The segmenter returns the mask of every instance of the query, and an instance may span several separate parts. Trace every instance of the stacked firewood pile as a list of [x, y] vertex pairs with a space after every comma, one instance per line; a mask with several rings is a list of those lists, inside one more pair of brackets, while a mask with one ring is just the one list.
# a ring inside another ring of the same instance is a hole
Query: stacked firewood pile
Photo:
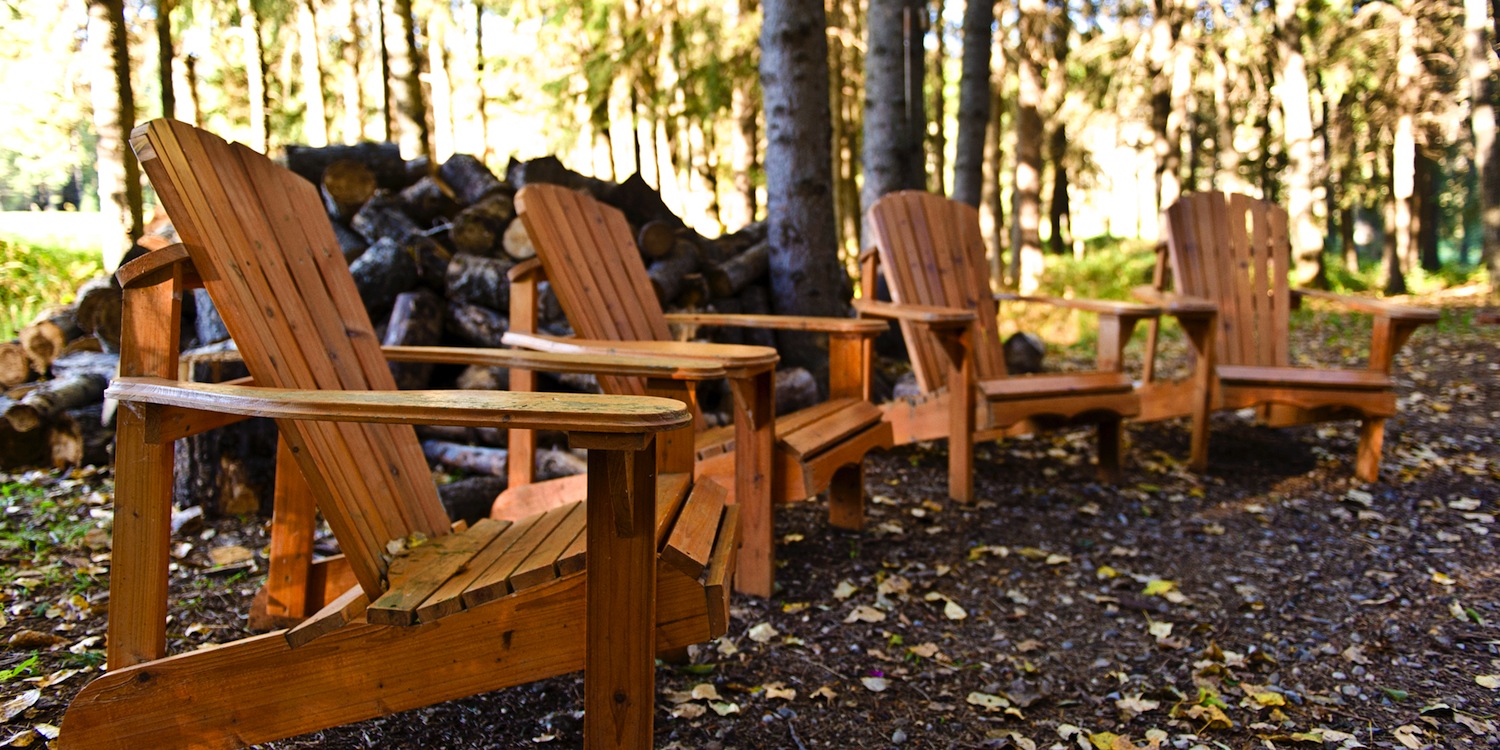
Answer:
[[[585, 191], [622, 211], [632, 226], [658, 298], [668, 310], [769, 313], [768, 248], [762, 223], [712, 240], [688, 228], [638, 174], [618, 184], [570, 172], [553, 156], [509, 164], [502, 180], [472, 155], [454, 155], [433, 170], [425, 159], [403, 160], [395, 144], [368, 143], [352, 146], [288, 147], [286, 166], [319, 187], [324, 205], [367, 310], [385, 344], [497, 347], [508, 326], [509, 268], [536, 255], [513, 206], [516, 191], [529, 182], [559, 184]], [[102, 278], [80, 288], [77, 303], [29, 326], [21, 341], [0, 346], [0, 383], [10, 390], [2, 401], [7, 422], [0, 426], [0, 466], [47, 464], [58, 466], [106, 460], [112, 429], [100, 401], [118, 360], [120, 290], [111, 278]], [[178, 441], [177, 492], [179, 499], [217, 497], [207, 510], [230, 513], [269, 510], [275, 431], [262, 419]], [[481, 476], [452, 491], [486, 504], [502, 486], [506, 456], [503, 430], [427, 428], [419, 431], [431, 463]], [[183, 302], [183, 373], [194, 380], [221, 381], [245, 375], [222, 322], [205, 292], [198, 290]], [[400, 363], [391, 365], [400, 388], [506, 388], [504, 370]], [[778, 410], [798, 408], [818, 400], [817, 384], [805, 370], [791, 369], [778, 374]], [[540, 474], [556, 476], [582, 472], [583, 460], [545, 437]], [[557, 301], [543, 286], [539, 324], [543, 332], [564, 335], [571, 332]], [[723, 342], [775, 346], [769, 331], [726, 329], [698, 334]], [[543, 384], [552, 389], [598, 390], [591, 376], [561, 376]], [[717, 391], [700, 394], [711, 421], [722, 421], [729, 402]], [[149, 250], [176, 240], [167, 225], [141, 243]]]

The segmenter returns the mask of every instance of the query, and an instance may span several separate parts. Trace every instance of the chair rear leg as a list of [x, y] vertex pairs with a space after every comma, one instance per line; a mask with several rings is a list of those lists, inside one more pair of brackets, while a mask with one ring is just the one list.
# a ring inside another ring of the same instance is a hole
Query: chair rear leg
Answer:
[[862, 530], [864, 523], [864, 470], [862, 462], [839, 467], [834, 473], [828, 489], [829, 501], [829, 524], [835, 527], [855, 531]]
[[1122, 454], [1123, 428], [1123, 421], [1119, 416], [1102, 418], [1098, 423], [1098, 455], [1097, 474], [1099, 481], [1114, 484], [1122, 479], [1123, 458]]
[[1357, 452], [1355, 470], [1356, 478], [1364, 482], [1376, 482], [1379, 478], [1379, 470], [1382, 456], [1386, 418], [1382, 417], [1366, 417], [1361, 421], [1360, 436]]

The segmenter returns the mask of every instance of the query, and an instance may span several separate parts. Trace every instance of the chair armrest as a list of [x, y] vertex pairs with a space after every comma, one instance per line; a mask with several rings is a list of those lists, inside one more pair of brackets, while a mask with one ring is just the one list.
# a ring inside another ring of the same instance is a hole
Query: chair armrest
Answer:
[[1208, 299], [1163, 292], [1149, 285], [1143, 285], [1132, 288], [1132, 294], [1146, 303], [1160, 307], [1163, 312], [1178, 317], [1212, 315], [1217, 314], [1217, 304]]
[[476, 391], [368, 391], [304, 390], [182, 382], [150, 377], [124, 377], [115, 379], [105, 394], [126, 404], [148, 404], [279, 419], [516, 428], [591, 433], [651, 433], [671, 430], [688, 425], [692, 417], [681, 402], [665, 398], [584, 394], [549, 394]]
[[666, 315], [668, 324], [687, 324], [709, 326], [724, 326], [852, 334], [867, 336], [875, 336], [887, 330], [888, 325], [881, 321], [853, 318], [711, 313], [680, 313]]
[[1343, 295], [1320, 290], [1306, 289], [1293, 289], [1293, 294], [1330, 301], [1355, 311], [1397, 320], [1414, 322], [1419, 324], [1436, 322], [1441, 316], [1438, 310], [1386, 302], [1379, 300]]
[[516, 264], [507, 271], [507, 279], [513, 283], [527, 281], [528, 277], [535, 276], [538, 281], [545, 277], [545, 271], [539, 258], [533, 257]]
[[641, 341], [623, 342], [553, 337], [544, 335], [508, 332], [501, 337], [504, 344], [544, 352], [639, 357], [665, 357], [676, 360], [681, 359], [706, 360], [723, 368], [727, 377], [735, 377], [774, 369], [779, 357], [775, 349], [768, 347], [690, 342], [671, 342]]
[[854, 301], [853, 306], [860, 314], [915, 323], [934, 328], [960, 328], [968, 326], [976, 320], [975, 312], [958, 308], [892, 303], [870, 300], [860, 299]]
[[508, 349], [428, 346], [383, 346], [382, 350], [390, 362], [411, 362], [470, 365], [559, 373], [580, 373], [685, 380], [710, 380], [726, 377], [725, 369], [714, 362], [699, 358], [563, 353]]
[[1086, 299], [1075, 299], [1012, 294], [1003, 292], [994, 294], [995, 301], [1010, 301], [1047, 304], [1081, 311], [1121, 317], [1143, 318], [1159, 316], [1162, 311], [1160, 306], [1122, 301]]

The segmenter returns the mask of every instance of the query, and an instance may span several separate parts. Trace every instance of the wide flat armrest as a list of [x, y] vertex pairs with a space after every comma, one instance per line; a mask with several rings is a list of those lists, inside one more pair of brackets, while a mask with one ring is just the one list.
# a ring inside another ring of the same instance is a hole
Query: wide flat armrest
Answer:
[[623, 342], [556, 337], [507, 331], [502, 338], [502, 344], [547, 352], [618, 356], [683, 358], [710, 361], [723, 368], [730, 377], [772, 369], [779, 360], [776, 350], [768, 347], [692, 342], [633, 341]]
[[559, 373], [579, 373], [687, 380], [707, 380], [723, 378], [726, 374], [724, 368], [709, 360], [680, 357], [636, 356], [564, 353], [510, 349], [426, 346], [383, 346], [382, 350], [389, 361], [471, 365]]
[[1160, 307], [1164, 312], [1176, 316], [1211, 315], [1217, 313], [1217, 304], [1208, 299], [1163, 292], [1150, 285], [1143, 285], [1132, 288], [1132, 294], [1146, 303]]
[[1321, 290], [1305, 289], [1294, 289], [1293, 294], [1330, 301], [1358, 312], [1400, 320], [1425, 323], [1437, 321], [1440, 317], [1440, 311], [1433, 309], [1404, 305], [1366, 298], [1338, 294]]
[[105, 395], [127, 404], [148, 404], [279, 419], [491, 427], [595, 433], [653, 433], [675, 429], [689, 424], [692, 417], [681, 402], [666, 398], [585, 394], [520, 393], [493, 391], [366, 391], [302, 390], [195, 383], [145, 377], [116, 377]]
[[888, 325], [882, 321], [854, 318], [715, 313], [680, 313], [666, 315], [668, 324], [691, 324], [695, 325], [745, 327], [779, 330], [787, 330], [855, 334], [873, 337], [887, 330]]
[[958, 308], [883, 302], [874, 300], [858, 299], [852, 304], [859, 313], [875, 317], [899, 320], [921, 324], [935, 328], [950, 328], [967, 326], [976, 320], [975, 312]]
[[993, 298], [997, 301], [1011, 301], [1046, 304], [1087, 312], [1126, 317], [1153, 317], [1161, 314], [1161, 306], [1123, 301], [1087, 299], [1076, 299], [1027, 295], [1020, 295], [1009, 293], [996, 293]]

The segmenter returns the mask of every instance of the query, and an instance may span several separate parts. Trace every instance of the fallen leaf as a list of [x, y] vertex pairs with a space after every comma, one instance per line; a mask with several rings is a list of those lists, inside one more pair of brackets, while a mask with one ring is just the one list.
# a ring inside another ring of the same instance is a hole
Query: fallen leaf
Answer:
[[866, 605], [858, 605], [843, 620], [844, 623], [862, 622], [875, 623], [884, 621], [887, 617], [885, 613], [873, 607]]
[[60, 636], [29, 629], [17, 631], [7, 642], [9, 647], [16, 650], [33, 650], [50, 648], [66, 640]]
[[1491, 675], [1478, 675], [1474, 678], [1476, 683], [1483, 687], [1490, 689], [1500, 689], [1500, 675], [1489, 674]]
[[1439, 571], [1433, 571], [1431, 579], [1434, 583], [1445, 586], [1453, 586], [1457, 583], [1453, 578]]
[[1104, 731], [1105, 732], [1091, 733], [1089, 736], [1089, 740], [1092, 746], [1097, 750], [1112, 750], [1116, 740], [1119, 736], [1112, 732]]
[[1187, 710], [1186, 715], [1192, 719], [1204, 721], [1204, 729], [1232, 729], [1234, 725], [1227, 715], [1216, 705], [1194, 705]]
[[775, 682], [764, 685], [766, 699], [793, 700], [796, 696], [796, 689], [786, 688], [783, 683]]
[[748, 634], [750, 639], [758, 643], [766, 643], [780, 634], [770, 623], [760, 623], [750, 628]]
[[1142, 595], [1149, 596], [1162, 596], [1169, 592], [1176, 590], [1177, 585], [1174, 581], [1161, 579], [1151, 579], [1142, 591]]
[[847, 599], [858, 591], [858, 587], [847, 580], [842, 580], [835, 589], [832, 596], [838, 601], [842, 601]]
[[1361, 665], [1367, 665], [1371, 663], [1370, 659], [1364, 655], [1362, 646], [1356, 644], [1348, 647], [1342, 652], [1342, 656], [1349, 662]]
[[1153, 621], [1148, 627], [1148, 632], [1154, 637], [1158, 639], [1166, 638], [1170, 636], [1173, 630], [1174, 624], [1169, 622], [1161, 621]]
[[708, 705], [715, 713], [722, 717], [732, 714], [737, 714], [741, 711], [736, 703], [719, 701], [711, 701]]
[[691, 692], [692, 699], [699, 700], [721, 700], [721, 697], [717, 691], [716, 686], [710, 683], [701, 683], [694, 686]]
[[75, 669], [65, 669], [40, 677], [26, 680], [33, 683], [37, 688], [47, 688], [62, 683], [78, 673], [81, 670]]
[[937, 657], [940, 653], [939, 648], [936, 644], [929, 642], [908, 648], [908, 653], [924, 659], [929, 659]]
[[1418, 750], [1426, 744], [1418, 737], [1425, 735], [1425, 731], [1414, 725], [1407, 724], [1397, 727], [1392, 734], [1402, 745], [1412, 750]]
[[860, 680], [867, 689], [873, 692], [882, 692], [889, 688], [889, 679], [882, 677], [864, 677]]
[[34, 725], [33, 729], [41, 736], [50, 741], [56, 739], [60, 732], [60, 728], [51, 724], [42, 723]]
[[1146, 699], [1139, 694], [1125, 696], [1115, 701], [1116, 707], [1125, 715], [1127, 720], [1132, 719], [1139, 714], [1153, 711], [1159, 708], [1160, 702]]
[[[254, 557], [250, 549], [238, 545], [210, 548], [208, 552], [212, 564], [216, 567], [221, 567], [249, 561]], [[393, 540], [388, 543], [388, 551], [394, 556], [405, 554], [408, 549], [405, 538], [398, 540]], [[390, 549], [391, 545], [396, 545], [396, 552]]]
[[810, 695], [810, 699], [823, 698], [831, 702], [838, 695], [830, 686], [824, 685]]
[[1108, 565], [1101, 565], [1096, 569], [1095, 574], [1098, 579], [1113, 579], [1119, 577], [1120, 573], [1114, 568]]
[[704, 715], [707, 710], [703, 705], [696, 703], [684, 703], [673, 708], [671, 715], [675, 718], [691, 719], [695, 719]]
[[37, 703], [41, 695], [41, 689], [33, 689], [24, 692], [8, 701], [0, 705], [0, 723], [8, 722]]
[[951, 600], [948, 600], [945, 605], [944, 612], [945, 617], [951, 620], [962, 620], [968, 617], [967, 612], [959, 605]]
[[903, 577], [898, 575], [894, 575], [888, 577], [880, 583], [877, 589], [878, 596], [889, 596], [893, 594], [904, 594], [910, 591], [911, 585], [909, 581]]
[[966, 703], [987, 709], [1003, 709], [1011, 706], [1011, 702], [1000, 696], [976, 691], [968, 694], [966, 698]]
[[782, 542], [788, 544], [802, 541], [804, 538], [804, 534], [794, 532], [793, 533], [789, 533], [783, 536]]

